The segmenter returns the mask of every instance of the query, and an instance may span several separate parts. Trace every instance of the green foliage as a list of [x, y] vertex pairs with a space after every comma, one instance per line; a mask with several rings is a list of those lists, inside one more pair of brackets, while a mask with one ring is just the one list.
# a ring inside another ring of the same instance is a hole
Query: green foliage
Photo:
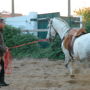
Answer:
[[48, 43], [47, 41], [48, 46], [45, 48], [46, 47], [41, 47], [41, 44], [40, 43], [36, 43], [32, 44], [19, 47], [15, 48], [11, 48], [14, 46], [20, 45], [32, 42], [38, 40], [38, 38], [30, 34], [25, 34], [21, 33], [20, 29], [15, 28], [10, 26], [5, 26], [4, 33], [3, 31], [4, 39], [5, 43], [7, 47], [9, 47], [14, 58], [25, 58], [29, 57], [34, 58], [47, 58], [56, 60], [59, 59], [63, 59], [64, 57], [64, 56], [60, 47], [61, 47], [61, 42], [58, 35], [57, 37], [56, 37], [54, 41], [55, 42], [50, 43], [52, 42]]
[[87, 21], [85, 25], [85, 27], [88, 33], [90, 33], [90, 21]]
[[88, 32], [90, 32], [90, 7], [86, 7], [88, 8], [83, 8], [75, 11], [76, 14], [79, 15], [83, 16], [83, 24], [84, 24], [87, 31]]
[[[4, 30], [4, 39], [6, 46], [10, 47], [8, 48], [15, 46], [27, 43], [37, 40], [38, 39], [34, 36], [30, 34], [22, 34], [20, 31], [20, 29], [14, 28], [10, 26], [6, 26]], [[37, 51], [38, 53], [39, 47], [38, 43], [30, 45], [27, 45], [15, 48], [11, 48], [11, 50], [13, 57], [17, 58], [32, 57]]]
[[86, 24], [89, 19], [90, 22], [90, 7], [86, 7], [88, 8], [82, 8], [78, 10], [76, 10], [74, 11], [76, 15], [83, 16], [83, 23]]
[[90, 17], [89, 13], [90, 15], [90, 7], [86, 7], [88, 8], [82, 8], [78, 10], [73, 11], [78, 15], [81, 15], [85, 17], [86, 18]]
[[3, 32], [4, 38], [4, 39], [6, 46], [11, 47], [15, 45], [15, 42], [13, 38], [16, 37], [17, 37], [18, 34], [20, 34], [20, 30], [13, 27], [9, 26], [6, 25]]
[[54, 41], [54, 42], [51, 43], [50, 48], [51, 49], [50, 52], [51, 52], [49, 56], [50, 59], [53, 59], [51, 58], [56, 59], [63, 59], [64, 57], [64, 55], [61, 49], [61, 41], [59, 35], [57, 35]]
[[47, 58], [56, 60], [63, 59], [64, 59], [64, 55], [61, 49], [61, 41], [59, 36], [57, 35], [54, 41], [49, 43], [49, 47], [45, 49], [42, 49], [39, 55], [40, 58]]

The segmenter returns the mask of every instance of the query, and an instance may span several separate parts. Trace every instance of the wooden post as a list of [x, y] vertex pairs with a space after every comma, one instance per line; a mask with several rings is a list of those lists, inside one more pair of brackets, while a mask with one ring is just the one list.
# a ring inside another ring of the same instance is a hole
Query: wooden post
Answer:
[[68, 0], [68, 17], [72, 16], [71, 15], [71, 0]]
[[82, 16], [80, 16], [80, 28], [84, 27], [83, 26], [83, 23]]
[[68, 12], [69, 22], [70, 27], [71, 25], [71, 0], [68, 0]]
[[13, 18], [15, 14], [14, 11], [14, 0], [12, 0], [12, 14]]

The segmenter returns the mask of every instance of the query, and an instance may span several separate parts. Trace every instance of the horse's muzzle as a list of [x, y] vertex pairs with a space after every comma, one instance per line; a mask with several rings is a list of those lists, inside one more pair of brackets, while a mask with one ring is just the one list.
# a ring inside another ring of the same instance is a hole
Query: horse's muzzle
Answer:
[[49, 42], [53, 42], [55, 40], [51, 38], [48, 39]]

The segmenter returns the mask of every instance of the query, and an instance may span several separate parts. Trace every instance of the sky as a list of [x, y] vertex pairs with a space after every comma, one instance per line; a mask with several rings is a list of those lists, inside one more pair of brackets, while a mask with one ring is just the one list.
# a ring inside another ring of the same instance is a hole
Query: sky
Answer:
[[[67, 16], [68, 14], [67, 15], [68, 11], [67, 12], [68, 8], [68, 3], [67, 5], [68, 1], [69, 0], [14, 0], [15, 4], [15, 13], [20, 13], [24, 15], [26, 15], [30, 13], [31, 12], [36, 12], [40, 14], [41, 13], [47, 13], [56, 12], [60, 12], [60, 15], [63, 16]], [[90, 7], [90, 0], [71, 0], [71, 13], [72, 11], [71, 15], [73, 15], [73, 11], [78, 9], [81, 8], [86, 7]], [[7, 11], [11, 13], [11, 0], [1, 0], [0, 5], [0, 12], [5, 11]]]

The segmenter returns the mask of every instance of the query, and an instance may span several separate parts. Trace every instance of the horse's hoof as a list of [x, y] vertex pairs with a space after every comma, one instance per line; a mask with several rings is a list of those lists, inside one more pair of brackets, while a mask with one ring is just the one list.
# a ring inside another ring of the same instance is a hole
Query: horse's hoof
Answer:
[[71, 78], [75, 78], [75, 75], [70, 75]]

